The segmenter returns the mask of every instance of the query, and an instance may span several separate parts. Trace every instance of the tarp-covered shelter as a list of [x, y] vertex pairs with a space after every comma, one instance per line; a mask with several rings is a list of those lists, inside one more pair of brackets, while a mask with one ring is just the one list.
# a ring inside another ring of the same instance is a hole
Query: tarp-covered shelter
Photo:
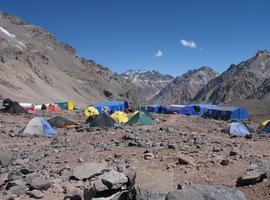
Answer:
[[108, 113], [116, 111], [124, 111], [129, 108], [128, 102], [124, 101], [120, 101], [112, 100], [110, 101], [103, 101], [99, 103], [93, 105], [93, 107], [95, 107], [99, 112], [100, 113], [106, 113], [104, 112]]
[[57, 135], [58, 134], [44, 118], [40, 117], [36, 117], [29, 121], [29, 122], [26, 127], [22, 130], [21, 129], [20, 134], [24, 136], [29, 135], [35, 135], [39, 136], [52, 137]]
[[145, 110], [149, 111], [147, 112], [161, 113], [162, 113], [162, 106], [157, 104], [152, 104], [154, 105], [149, 105], [145, 106]]
[[242, 120], [247, 120], [249, 115], [247, 110], [243, 108], [238, 107], [222, 106], [215, 106], [211, 108], [207, 108], [205, 112], [203, 113], [203, 117], [216, 119], [229, 120], [235, 120], [233, 119]]
[[28, 113], [18, 102], [14, 101], [13, 101], [10, 99], [5, 99], [3, 102], [3, 107], [5, 108], [1, 109], [1, 112], [13, 114], [19, 114]]
[[207, 109], [211, 109], [216, 107], [216, 105], [208, 104], [192, 104], [185, 106], [181, 108], [180, 107], [179, 114], [186, 115], [201, 115], [201, 116], [205, 113]]
[[144, 110], [137, 112], [134, 116], [130, 118], [128, 122], [125, 124], [134, 125], [147, 125], [154, 124], [155, 122], [155, 121], [150, 115], [147, 111], [142, 111]]
[[127, 114], [123, 112], [119, 111], [114, 112], [111, 116], [118, 124], [122, 124], [126, 123], [129, 119]]
[[58, 116], [57, 116], [55, 117], [54, 117], [48, 120], [49, 124], [53, 127], [60, 128], [71, 128], [77, 125], [78, 124], [66, 118]]
[[179, 113], [181, 108], [187, 107], [184, 105], [163, 105], [161, 110], [162, 110], [161, 112], [165, 114], [168, 114]]
[[93, 116], [91, 116], [86, 120], [85, 124], [89, 125], [91, 127], [109, 127], [116, 126], [116, 123], [114, 119], [109, 115], [105, 113], [101, 113], [101, 114]]

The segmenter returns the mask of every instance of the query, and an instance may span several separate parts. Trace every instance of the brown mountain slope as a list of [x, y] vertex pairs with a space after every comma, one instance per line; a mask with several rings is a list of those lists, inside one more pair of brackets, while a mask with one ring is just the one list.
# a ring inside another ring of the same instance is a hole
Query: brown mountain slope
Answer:
[[191, 70], [185, 73], [181, 76], [176, 77], [175, 79], [160, 91], [158, 95], [155, 96], [152, 100], [153, 102], [160, 103], [186, 104], [190, 102], [201, 88], [206, 85], [209, 81], [217, 76], [217, 74], [214, 70], [209, 67], [201, 67], [201, 68], [193, 70]]
[[1, 12], [0, 15], [0, 98], [9, 97], [18, 101], [30, 102], [35, 103], [52, 102], [56, 100], [65, 100], [70, 99], [74, 100], [77, 105], [84, 106], [107, 98], [104, 94], [105, 90], [112, 93], [113, 98], [118, 99], [127, 99], [134, 102], [138, 100], [134, 95], [130, 82], [120, 77], [113, 73], [108, 69], [92, 61], [79, 58], [76, 54], [76, 50], [68, 45], [58, 42], [52, 34], [39, 27], [25, 23], [20, 18]]
[[237, 65], [231, 65], [230, 68], [219, 76], [209, 82], [206, 86], [201, 89], [195, 97], [194, 101], [198, 102], [219, 103], [227, 103], [234, 102], [247, 99], [262, 99], [268, 96], [269, 90], [270, 66], [270, 53], [267, 51], [259, 51], [255, 56]]

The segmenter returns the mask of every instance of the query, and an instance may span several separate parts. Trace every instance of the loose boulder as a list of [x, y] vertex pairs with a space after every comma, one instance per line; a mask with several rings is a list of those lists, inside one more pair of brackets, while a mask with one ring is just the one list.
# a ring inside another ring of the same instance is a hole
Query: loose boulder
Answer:
[[221, 186], [217, 186], [199, 185], [195, 185], [193, 186], [189, 186], [182, 188], [184, 189], [169, 192], [165, 200], [219, 200], [217, 199], [224, 200], [246, 200], [245, 196], [242, 192], [225, 187]]
[[110, 189], [118, 189], [122, 187], [122, 186], [128, 182], [128, 179], [123, 173], [112, 170], [110, 171], [105, 173], [99, 177], [104, 185], [105, 185]]
[[4, 152], [0, 152], [0, 166], [5, 167], [6, 167], [11, 163], [13, 156], [11, 154]]
[[103, 163], [86, 163], [84, 164], [79, 166], [75, 168], [74, 168], [73, 172], [73, 176], [74, 178], [79, 180], [88, 179], [94, 177], [95, 175], [99, 175], [103, 173], [107, 168], [107, 165]]
[[267, 174], [270, 170], [270, 166], [267, 162], [260, 160], [255, 160], [251, 162], [245, 173], [242, 177], [238, 178], [237, 182], [237, 186], [239, 187], [249, 185], [253, 185], [264, 180], [267, 176]]

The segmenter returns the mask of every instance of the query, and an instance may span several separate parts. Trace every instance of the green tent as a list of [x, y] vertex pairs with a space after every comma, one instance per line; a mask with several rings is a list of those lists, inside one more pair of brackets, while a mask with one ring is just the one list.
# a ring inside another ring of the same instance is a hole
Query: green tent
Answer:
[[48, 119], [49, 124], [53, 127], [60, 128], [69, 128], [77, 125], [78, 124], [68, 119], [63, 117], [58, 116], [53, 118], [52, 117], [49, 121]]
[[155, 122], [152, 117], [151, 117], [147, 111], [140, 111], [138, 112], [132, 117], [130, 119], [126, 124], [132, 125], [136, 124], [134, 125], [147, 125], [154, 124]]
[[87, 124], [91, 127], [100, 127], [104, 128], [105, 127], [112, 127], [116, 125], [116, 123], [113, 118], [109, 115], [105, 113], [101, 113], [101, 114], [88, 117], [88, 118], [85, 123], [86, 124]]

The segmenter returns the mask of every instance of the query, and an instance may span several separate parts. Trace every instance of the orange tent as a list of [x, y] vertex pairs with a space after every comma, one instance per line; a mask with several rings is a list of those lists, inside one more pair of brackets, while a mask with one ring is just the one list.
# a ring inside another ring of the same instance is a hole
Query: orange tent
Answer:
[[60, 111], [61, 111], [61, 108], [56, 104], [51, 104], [47, 106], [46, 111], [47, 112]]
[[33, 107], [29, 107], [25, 109], [27, 110], [26, 111], [31, 114], [37, 115], [37, 110]]

